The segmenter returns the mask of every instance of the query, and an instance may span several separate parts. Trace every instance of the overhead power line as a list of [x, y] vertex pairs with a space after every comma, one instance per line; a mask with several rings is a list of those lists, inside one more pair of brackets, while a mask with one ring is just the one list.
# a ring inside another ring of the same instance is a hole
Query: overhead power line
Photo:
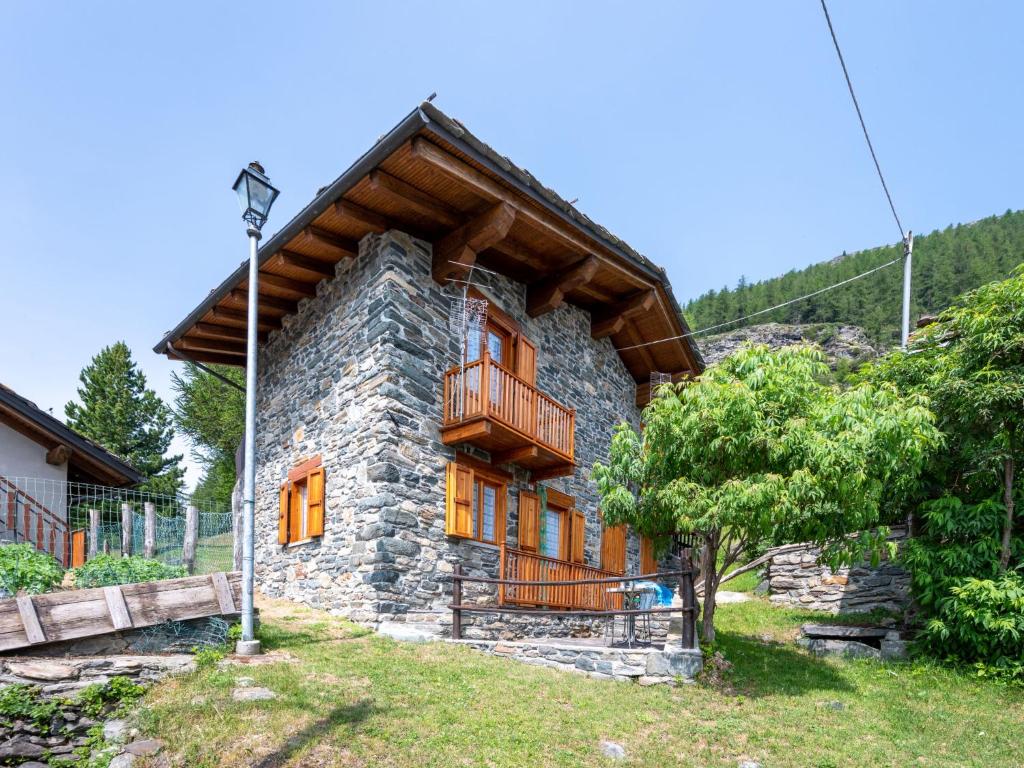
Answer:
[[715, 330], [756, 317], [813, 297], [858, 280], [902, 261], [903, 257], [894, 259], [851, 277], [799, 297], [791, 299], [773, 306], [728, 321], [687, 333], [618, 348], [619, 352], [688, 338]]
[[901, 240], [905, 241], [907, 236], [896, 210], [893, 200], [883, 174], [858, 101], [852, 83], [831, 19], [825, 0], [820, 0], [821, 4], [833, 43], [841, 65], [844, 76], [859, 122], [880, 181], [893, 216], [899, 229]]

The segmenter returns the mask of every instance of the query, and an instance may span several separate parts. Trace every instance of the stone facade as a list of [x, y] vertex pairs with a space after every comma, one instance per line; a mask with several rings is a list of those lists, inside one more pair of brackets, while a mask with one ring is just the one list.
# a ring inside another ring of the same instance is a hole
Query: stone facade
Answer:
[[[832, 613], [854, 613], [869, 612], [876, 609], [892, 612], [902, 612], [909, 604], [910, 575], [897, 564], [885, 559], [876, 568], [865, 562], [852, 568], [845, 567], [833, 572], [827, 565], [819, 564], [820, 550], [813, 546], [801, 550], [784, 552], [776, 555], [769, 561], [766, 574], [769, 598], [772, 603]], [[906, 537], [904, 529], [895, 529], [892, 538], [899, 541]]]
[[[458, 284], [443, 287], [432, 280], [430, 245], [395, 231], [363, 238], [357, 258], [339, 263], [335, 279], [320, 283], [316, 298], [308, 298], [261, 350], [259, 371], [256, 574], [260, 590], [272, 596], [287, 597], [364, 622], [417, 621], [442, 625], [449, 622], [450, 574], [458, 562], [469, 575], [498, 575], [498, 547], [445, 536], [445, 467], [456, 451], [440, 442], [444, 372], [460, 359], [457, 339], [447, 326], [452, 299], [462, 294]], [[601, 535], [596, 490], [588, 475], [595, 460], [605, 458], [613, 428], [621, 421], [638, 424], [634, 383], [609, 339], [592, 340], [589, 313], [569, 305], [534, 319], [525, 314], [526, 285], [476, 270], [473, 283], [503, 311], [520, 323], [524, 334], [537, 345], [537, 387], [576, 411], [576, 474], [546, 484], [573, 497], [586, 516], [585, 563], [599, 566]], [[282, 547], [277, 541], [278, 490], [290, 468], [319, 453], [327, 477], [324, 536], [305, 543]], [[525, 471], [507, 465], [514, 474], [507, 500], [507, 544], [516, 545], [518, 490], [528, 487]], [[516, 636], [529, 635], [538, 622], [517, 622], [505, 618], [480, 622], [491, 635]], [[467, 583], [465, 599], [494, 602], [494, 589], [474, 589]], [[546, 629], [566, 635], [581, 631], [580, 622], [558, 621]], [[631, 535], [627, 562], [632, 573], [639, 565], [639, 541]]]

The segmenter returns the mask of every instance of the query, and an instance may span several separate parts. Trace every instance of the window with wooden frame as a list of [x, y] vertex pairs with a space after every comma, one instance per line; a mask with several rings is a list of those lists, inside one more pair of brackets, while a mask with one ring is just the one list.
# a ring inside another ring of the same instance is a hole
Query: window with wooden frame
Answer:
[[286, 482], [280, 487], [278, 542], [283, 545], [303, 542], [323, 535], [324, 527], [325, 492], [325, 474], [321, 462], [321, 457], [318, 455], [289, 470]]
[[605, 526], [602, 531], [601, 554], [601, 568], [612, 573], [622, 574], [626, 573], [626, 525]]
[[539, 494], [524, 492], [520, 493], [520, 548], [553, 558], [583, 564], [585, 557], [585, 517], [575, 506], [575, 498], [551, 489], [546, 489], [546, 505], [541, 503]]
[[[519, 323], [500, 309], [479, 291], [471, 288], [468, 295], [475, 298], [488, 300], [487, 318], [482, 332], [478, 329], [469, 333], [466, 342], [466, 362], [479, 361], [486, 347], [489, 358], [532, 386], [536, 386], [536, 346], [523, 335]], [[497, 399], [497, 391], [491, 391], [492, 399]], [[496, 380], [492, 378], [492, 387], [495, 387]]]
[[446, 473], [446, 535], [474, 540], [497, 545], [505, 542], [506, 512], [509, 475], [479, 462], [472, 461], [466, 457], [460, 457], [457, 461], [448, 463]]

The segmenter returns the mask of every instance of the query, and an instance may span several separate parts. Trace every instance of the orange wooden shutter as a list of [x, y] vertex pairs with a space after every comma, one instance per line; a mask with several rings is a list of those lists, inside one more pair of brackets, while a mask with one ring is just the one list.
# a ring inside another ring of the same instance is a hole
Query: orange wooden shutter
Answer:
[[520, 491], [519, 498], [519, 538], [518, 545], [521, 550], [535, 552], [539, 550], [539, 525], [540, 505], [538, 496], [528, 491]]
[[471, 538], [473, 533], [473, 497], [474, 473], [472, 469], [449, 461], [446, 472], [446, 535]]
[[516, 357], [516, 374], [522, 379], [532, 386], [536, 384], [536, 347], [527, 339], [521, 335], [518, 338]]
[[325, 470], [321, 467], [311, 471], [308, 476], [307, 497], [308, 510], [307, 519], [307, 535], [311, 537], [323, 535], [324, 527], [325, 492]]
[[577, 563], [583, 563], [585, 558], [585, 518], [582, 512], [576, 509], [571, 509], [569, 516], [571, 523], [570, 554], [570, 561]]
[[602, 569], [615, 573], [625, 573], [625, 526], [605, 527], [602, 533], [601, 564]]
[[[304, 538], [302, 530], [302, 487], [305, 483], [296, 482], [291, 484], [290, 493], [288, 535], [288, 542], [294, 542], [300, 541]], [[308, 503], [308, 486], [306, 486], [307, 494], [307, 505]]]
[[654, 541], [646, 537], [641, 537], [640, 558], [641, 562], [640, 567], [640, 574], [645, 575], [657, 572], [657, 562], [654, 552]]
[[288, 544], [288, 530], [290, 507], [290, 483], [286, 482], [280, 487], [279, 522], [278, 540], [279, 544]]

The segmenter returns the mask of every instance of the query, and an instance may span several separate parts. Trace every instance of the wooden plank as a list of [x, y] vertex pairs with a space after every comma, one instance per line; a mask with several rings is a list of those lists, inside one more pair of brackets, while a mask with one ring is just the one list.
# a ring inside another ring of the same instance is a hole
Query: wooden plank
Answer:
[[316, 296], [316, 282], [301, 281], [267, 272], [260, 271], [258, 280], [259, 284], [275, 288], [299, 295], [304, 297], [311, 298]]
[[282, 250], [276, 254], [275, 258], [283, 266], [297, 269], [315, 276], [320, 279], [327, 279], [335, 277], [335, 266], [333, 262], [324, 261], [286, 250]]
[[375, 232], [383, 232], [389, 228], [387, 217], [381, 214], [346, 200], [342, 199], [334, 202], [334, 210], [338, 215], [356, 222]]
[[417, 214], [435, 220], [440, 224], [449, 227], [457, 226], [462, 222], [459, 213], [442, 202], [404, 181], [379, 170], [370, 172], [368, 179], [369, 185], [373, 190], [394, 200], [412, 210]]
[[238, 612], [236, 608], [226, 574], [223, 572], [216, 572], [211, 575], [211, 580], [219, 605], [222, 614], [232, 614]]
[[650, 310], [654, 304], [656, 297], [655, 290], [643, 290], [635, 293], [623, 301], [606, 310], [593, 314], [591, 320], [591, 336], [595, 339], [603, 338], [620, 332], [626, 320]]
[[501, 201], [447, 235], [437, 242], [433, 250], [433, 258], [432, 271], [434, 279], [440, 283], [444, 283], [451, 277], [462, 272], [464, 268], [474, 264], [478, 253], [501, 241], [505, 237], [515, 218], [515, 209], [510, 205]]
[[175, 347], [187, 352], [192, 350], [219, 353], [227, 355], [244, 357], [246, 353], [245, 341], [230, 341], [188, 336], [184, 336], [174, 343]]
[[[242, 328], [246, 327], [248, 319], [247, 311], [239, 310], [226, 307], [216, 306], [211, 309], [212, 318], [233, 322], [240, 323]], [[282, 322], [280, 317], [265, 316], [259, 315], [257, 325], [258, 330], [264, 331], [279, 330], [282, 326]], [[260, 302], [266, 301], [262, 295], [261, 295]]]
[[[298, 302], [293, 300], [283, 298], [267, 294], [260, 293], [258, 297], [258, 310], [261, 311], [269, 309], [278, 311], [282, 311], [290, 314], [296, 312], [298, 307]], [[247, 290], [239, 289], [233, 289], [230, 293], [230, 298], [241, 302], [244, 306], [248, 307], [248, 294]]]
[[590, 281], [598, 271], [599, 261], [595, 255], [589, 255], [569, 267], [530, 285], [527, 291], [527, 313], [532, 317], [537, 317], [558, 308], [564, 303], [565, 295]]
[[358, 243], [335, 232], [316, 226], [308, 226], [302, 232], [300, 237], [314, 246], [327, 249], [339, 258], [355, 258], [358, 254]]
[[34, 607], [32, 596], [20, 596], [16, 598], [18, 610], [24, 630], [25, 635], [29, 644], [36, 644], [46, 642], [47, 638], [43, 631]]
[[119, 585], [103, 587], [104, 596], [110, 615], [112, 626], [117, 630], [132, 628], [132, 623], [124, 597]]

